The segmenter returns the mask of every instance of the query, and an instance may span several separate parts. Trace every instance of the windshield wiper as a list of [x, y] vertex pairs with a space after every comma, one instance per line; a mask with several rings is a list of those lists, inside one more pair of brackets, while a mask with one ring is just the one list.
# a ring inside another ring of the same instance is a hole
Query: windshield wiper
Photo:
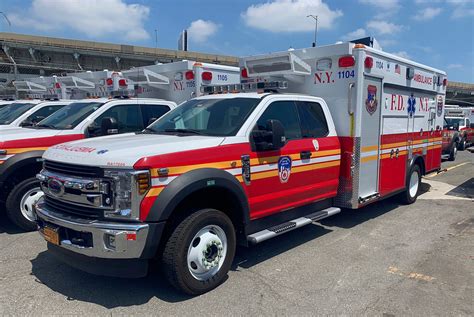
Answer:
[[136, 133], [137, 134], [157, 134], [158, 132], [150, 128], [147, 128], [143, 129], [143, 130]]
[[200, 135], [204, 135], [203, 134], [201, 131], [193, 129], [177, 128], [173, 129], [164, 129], [164, 132], [168, 132], [185, 133]]
[[51, 124], [37, 124], [39, 125], [34, 125], [30, 127], [39, 128], [55, 129], [57, 129], [57, 127]]

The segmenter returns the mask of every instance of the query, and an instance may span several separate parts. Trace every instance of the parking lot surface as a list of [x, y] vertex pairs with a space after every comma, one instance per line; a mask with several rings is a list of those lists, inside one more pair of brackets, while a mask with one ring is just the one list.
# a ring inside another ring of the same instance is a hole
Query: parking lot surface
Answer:
[[228, 281], [210, 293], [194, 298], [181, 295], [173, 290], [157, 272], [152, 272], [148, 277], [134, 280], [93, 276], [74, 269], [58, 261], [46, 252], [46, 244], [36, 232], [22, 233], [1, 217], [0, 224], [0, 315], [53, 314], [89, 314], [232, 315], [303, 315], [328, 314], [396, 316], [401, 315], [474, 315], [474, 153], [460, 152], [456, 161], [442, 163], [447, 171], [424, 178], [422, 187], [423, 193], [415, 204], [409, 206], [401, 205], [394, 199], [389, 199], [355, 211], [346, 210], [319, 223], [307, 226], [250, 248], [239, 248]]

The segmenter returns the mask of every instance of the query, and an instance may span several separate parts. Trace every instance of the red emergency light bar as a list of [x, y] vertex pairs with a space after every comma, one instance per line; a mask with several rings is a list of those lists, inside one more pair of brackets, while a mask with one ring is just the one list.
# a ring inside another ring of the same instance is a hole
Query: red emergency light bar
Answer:
[[107, 78], [106, 80], [106, 84], [109, 86], [113, 85], [113, 79], [111, 78]]
[[342, 56], [344, 57], [340, 57], [338, 63], [339, 67], [342, 68], [353, 67], [355, 64], [355, 60], [353, 56]]
[[119, 82], [119, 86], [127, 86], [127, 82], [126, 79], [120, 79]]
[[60, 89], [61, 88], [61, 84], [57, 82], [55, 84], [55, 88]]
[[202, 75], [202, 80], [207, 81], [211, 81], [213, 76], [212, 77], [212, 72], [203, 72]]
[[241, 71], [241, 77], [244, 78], [248, 78], [248, 73], [246, 68], [242, 68]]

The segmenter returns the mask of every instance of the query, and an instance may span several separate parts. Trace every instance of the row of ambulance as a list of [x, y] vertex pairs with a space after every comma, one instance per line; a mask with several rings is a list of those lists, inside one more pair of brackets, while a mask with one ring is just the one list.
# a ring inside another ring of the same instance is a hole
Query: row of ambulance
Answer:
[[[141, 277], [147, 274], [150, 263], [159, 263], [169, 282], [179, 290], [194, 295], [205, 293], [224, 281], [233, 261], [236, 246], [255, 244], [339, 213], [342, 208], [359, 209], [371, 203], [393, 196], [408, 204], [416, 202], [422, 176], [440, 170], [443, 142], [448, 130], [461, 132], [461, 126], [445, 120], [446, 72], [360, 44], [341, 43], [242, 58], [238, 68], [185, 61], [118, 72], [90, 72], [14, 83], [16, 87], [32, 93], [59, 96], [56, 101], [18, 101], [15, 109], [25, 104], [31, 110], [43, 104], [45, 112], [33, 117], [31, 113], [0, 132], [0, 198], [9, 217], [25, 230], [37, 228], [47, 242], [49, 252], [70, 265], [93, 274], [126, 277]], [[12, 112], [13, 104], [2, 107]], [[466, 147], [458, 141], [455, 148]]]

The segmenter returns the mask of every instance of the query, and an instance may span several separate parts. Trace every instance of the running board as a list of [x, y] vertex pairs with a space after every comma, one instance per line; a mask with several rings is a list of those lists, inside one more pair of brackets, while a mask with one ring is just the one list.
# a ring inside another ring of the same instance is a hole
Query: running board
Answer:
[[295, 219], [263, 230], [247, 236], [247, 240], [252, 244], [256, 244], [301, 227], [331, 216], [340, 212], [341, 208], [331, 207], [326, 209], [306, 215], [306, 216]]

